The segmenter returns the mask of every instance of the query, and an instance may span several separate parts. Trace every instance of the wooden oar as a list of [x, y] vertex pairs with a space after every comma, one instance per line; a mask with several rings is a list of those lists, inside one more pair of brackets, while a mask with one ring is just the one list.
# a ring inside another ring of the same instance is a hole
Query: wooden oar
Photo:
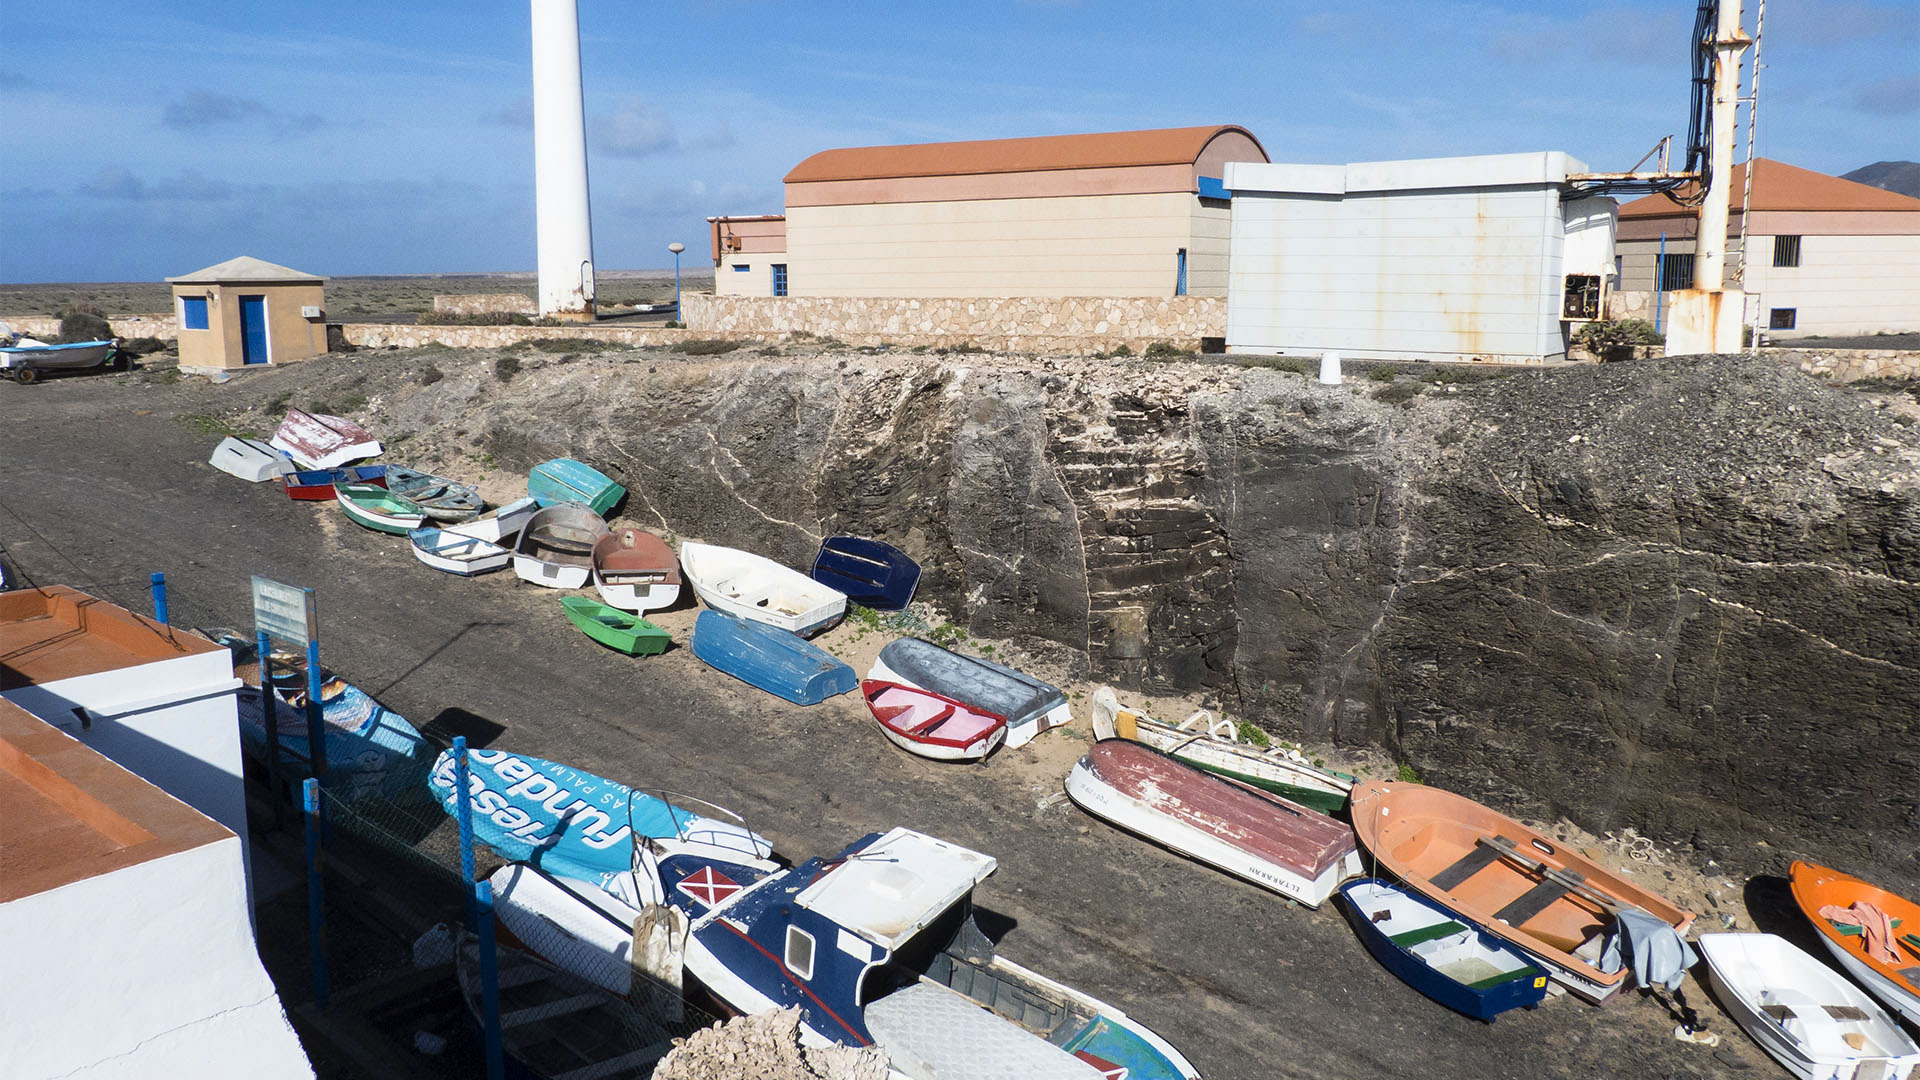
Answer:
[[1597, 904], [1616, 915], [1628, 905], [1593, 889], [1585, 884], [1583, 880], [1533, 858], [1519, 851], [1513, 843], [1505, 838], [1496, 836], [1492, 838], [1480, 837], [1476, 842], [1493, 848], [1501, 853], [1502, 857], [1509, 859], [1576, 894]]

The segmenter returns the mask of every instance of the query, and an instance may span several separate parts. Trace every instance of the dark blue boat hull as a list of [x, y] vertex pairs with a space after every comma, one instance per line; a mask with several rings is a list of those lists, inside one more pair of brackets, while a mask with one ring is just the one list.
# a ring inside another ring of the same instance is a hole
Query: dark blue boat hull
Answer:
[[858, 537], [836, 536], [823, 539], [811, 571], [814, 580], [846, 594], [851, 602], [875, 610], [902, 610], [911, 601], [921, 573], [919, 566], [902, 551], [884, 542]]
[[788, 631], [707, 608], [698, 615], [691, 642], [692, 653], [708, 665], [796, 704], [811, 705], [856, 688], [860, 681], [852, 668], [818, 647]]
[[1470, 1017], [1491, 1023], [1499, 1014], [1515, 1008], [1535, 1006], [1546, 996], [1548, 979], [1544, 971], [1532, 965], [1528, 975], [1487, 988], [1478, 988], [1460, 983], [1426, 965], [1418, 957], [1398, 945], [1361, 910], [1350, 891], [1365, 884], [1389, 887], [1412, 901], [1476, 930], [1479, 945], [1490, 950], [1525, 957], [1506, 943], [1419, 894], [1382, 880], [1369, 878], [1345, 882], [1339, 889], [1342, 905], [1363, 944], [1382, 965], [1420, 993], [1445, 1006]]

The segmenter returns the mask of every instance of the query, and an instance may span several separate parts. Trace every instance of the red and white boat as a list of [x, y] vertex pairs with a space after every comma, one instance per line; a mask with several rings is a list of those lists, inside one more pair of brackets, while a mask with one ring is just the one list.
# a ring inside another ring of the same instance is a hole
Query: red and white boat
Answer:
[[1149, 747], [1126, 740], [1114, 739], [1100, 741], [1069, 771], [1066, 792], [1082, 809], [1160, 844], [1314, 908], [1324, 902], [1342, 880], [1362, 873], [1354, 832], [1346, 825], [1275, 795], [1197, 769]]
[[1007, 727], [1005, 719], [934, 692], [898, 682], [870, 678], [862, 682], [863, 695], [886, 737], [903, 749], [930, 759], [952, 761], [977, 761], [983, 759], [1005, 740]]
[[291, 407], [269, 442], [271, 446], [287, 454], [308, 470], [334, 469], [358, 460], [379, 455], [382, 451], [381, 444], [369, 431], [349, 420], [325, 414], [313, 414]]

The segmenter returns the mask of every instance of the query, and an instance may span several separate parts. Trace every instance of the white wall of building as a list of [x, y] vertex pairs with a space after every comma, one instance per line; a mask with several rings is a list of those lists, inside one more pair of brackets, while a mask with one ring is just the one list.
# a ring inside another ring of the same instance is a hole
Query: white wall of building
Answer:
[[[715, 269], [715, 294], [721, 296], [774, 296], [772, 267], [776, 264], [789, 265], [786, 252], [767, 252], [735, 253], [729, 252], [722, 256], [720, 265]], [[791, 289], [792, 276], [789, 281]]]
[[0, 1025], [8, 1034], [0, 1074], [25, 1080], [145, 1080], [178, 1077], [199, 1080], [305, 1078], [314, 1075], [253, 946], [239, 839], [228, 838], [0, 904]]
[[1561, 201], [1565, 175], [1583, 167], [1560, 153], [1363, 164], [1343, 166], [1229, 165], [1226, 183], [1233, 196], [1227, 337], [1230, 351], [1314, 355], [1329, 349], [1354, 358], [1533, 361], [1565, 355], [1565, 337], [1560, 317], [1565, 272], [1563, 257], [1569, 227], [1584, 235], [1580, 247], [1589, 256], [1602, 247], [1593, 231], [1611, 226], [1612, 213], [1565, 215]]
[[234, 691], [239, 687], [228, 650], [220, 649], [16, 688], [2, 696], [72, 736], [244, 838], [248, 832], [242, 756]]
[[[1774, 237], [1751, 236], [1753, 258], [1747, 265], [1744, 289], [1750, 298], [1757, 296], [1762, 330], [1775, 338], [1818, 335], [1837, 336], [1920, 330], [1920, 235], [1802, 235], [1798, 267], [1772, 266], [1775, 247]], [[1796, 316], [1793, 330], [1766, 330], [1771, 309], [1794, 309]]]

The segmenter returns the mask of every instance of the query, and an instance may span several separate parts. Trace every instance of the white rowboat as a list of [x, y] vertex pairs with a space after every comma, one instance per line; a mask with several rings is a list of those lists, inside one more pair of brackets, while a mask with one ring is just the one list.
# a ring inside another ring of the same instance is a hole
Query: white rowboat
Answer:
[[437, 570], [461, 576], [472, 576], [504, 568], [511, 561], [512, 551], [500, 542], [510, 539], [523, 529], [537, 508], [536, 500], [526, 498], [501, 508], [495, 513], [462, 524], [413, 529], [409, 535], [414, 554], [420, 562]]
[[1714, 980], [1722, 1005], [1762, 1048], [1802, 1080], [1911, 1080], [1920, 1074], [1920, 1049], [1869, 996], [1822, 962], [1775, 935], [1754, 933], [1701, 934], [1697, 942]]
[[824, 631], [845, 615], [847, 596], [775, 561], [745, 551], [688, 541], [681, 544], [679, 555], [684, 576], [707, 607], [784, 629], [806, 637]]

